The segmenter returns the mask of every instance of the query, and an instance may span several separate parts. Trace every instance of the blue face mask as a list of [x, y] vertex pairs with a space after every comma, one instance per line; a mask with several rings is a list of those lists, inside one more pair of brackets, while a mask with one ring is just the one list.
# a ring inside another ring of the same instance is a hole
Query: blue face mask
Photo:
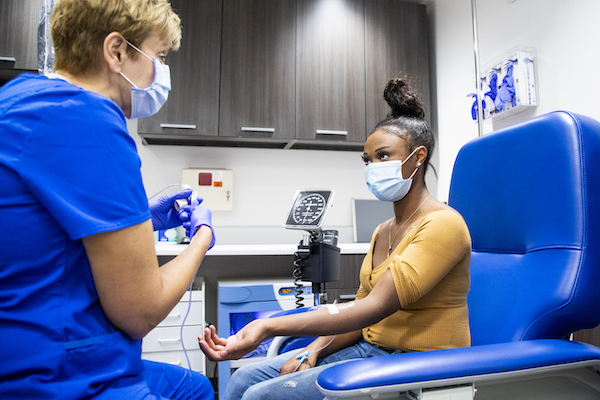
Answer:
[[410, 190], [412, 184], [412, 180], [418, 169], [418, 165], [409, 178], [403, 179], [402, 167], [415, 153], [422, 146], [418, 146], [404, 161], [387, 161], [369, 164], [365, 168], [365, 177], [368, 188], [379, 200], [393, 202], [401, 200]]
[[156, 114], [167, 100], [171, 85], [170, 71], [169, 66], [161, 63], [155, 56], [154, 60], [128, 41], [127, 41], [128, 44], [147, 58], [154, 63], [154, 80], [150, 87], [143, 89], [139, 88], [121, 72], [120, 74], [133, 86], [131, 90], [131, 112], [130, 119], [134, 119], [146, 117]]

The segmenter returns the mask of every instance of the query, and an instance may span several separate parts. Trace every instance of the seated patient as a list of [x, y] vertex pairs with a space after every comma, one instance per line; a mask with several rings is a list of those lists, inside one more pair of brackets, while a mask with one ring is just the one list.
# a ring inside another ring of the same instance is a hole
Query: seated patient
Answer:
[[425, 182], [425, 174], [434, 146], [434, 138], [424, 119], [424, 109], [413, 91], [403, 79], [393, 79], [385, 87], [384, 96], [391, 108], [391, 114], [376, 126], [364, 145], [365, 179], [370, 190], [379, 200], [394, 202], [395, 217], [379, 225], [372, 236], [370, 249], [363, 262], [360, 273], [360, 285], [354, 302], [332, 305], [314, 311], [288, 316], [253, 321], [228, 339], [218, 337], [214, 326], [205, 329], [205, 335], [199, 337], [200, 346], [209, 358], [217, 361], [239, 359], [270, 336], [320, 336], [304, 349], [292, 351], [262, 362], [241, 367], [231, 377], [224, 399], [320, 399], [324, 396], [318, 391], [315, 382], [320, 371], [334, 363], [360, 358], [374, 357], [397, 353], [470, 346], [467, 301], [469, 286], [471, 243], [467, 226], [459, 213], [429, 195]]

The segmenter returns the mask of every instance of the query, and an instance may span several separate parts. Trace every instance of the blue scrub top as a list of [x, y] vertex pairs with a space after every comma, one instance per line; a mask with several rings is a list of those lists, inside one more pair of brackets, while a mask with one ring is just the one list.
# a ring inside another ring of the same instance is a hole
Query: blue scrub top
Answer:
[[134, 141], [128, 134], [124, 114], [112, 100], [57, 79], [24, 73], [0, 89], [0, 281], [0, 398], [57, 399], [73, 399], [86, 397], [111, 398], [142, 398], [145, 384], [142, 377], [141, 342], [117, 330], [107, 318], [100, 305], [89, 263], [81, 239], [90, 235], [124, 228], [149, 220], [150, 214], [140, 172], [140, 162]]

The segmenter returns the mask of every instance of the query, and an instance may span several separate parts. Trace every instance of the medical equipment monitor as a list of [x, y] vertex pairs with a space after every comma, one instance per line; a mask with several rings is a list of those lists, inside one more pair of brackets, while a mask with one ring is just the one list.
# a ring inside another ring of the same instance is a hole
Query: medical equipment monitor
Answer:
[[376, 199], [370, 199], [366, 200], [358, 199], [352, 199], [353, 221], [353, 226], [354, 242], [363, 243], [369, 243], [375, 230], [379, 224], [395, 216], [392, 202], [383, 202]]
[[297, 229], [311, 231], [320, 230], [327, 209], [331, 206], [334, 193], [332, 190], [324, 190], [317, 189], [315, 190], [300, 190], [296, 192], [293, 204], [284, 226], [288, 229]]

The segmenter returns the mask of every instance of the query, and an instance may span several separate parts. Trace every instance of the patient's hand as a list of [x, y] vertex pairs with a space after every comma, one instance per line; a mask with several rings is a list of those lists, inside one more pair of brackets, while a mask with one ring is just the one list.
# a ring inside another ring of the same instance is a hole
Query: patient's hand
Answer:
[[209, 360], [214, 361], [236, 360], [253, 350], [263, 341], [266, 339], [263, 326], [261, 320], [254, 320], [247, 325], [234, 335], [226, 339], [217, 337], [215, 326], [211, 326], [205, 329], [204, 336], [200, 335], [198, 339], [200, 347]]
[[[225, 349], [229, 340], [227, 339], [219, 338], [216, 332], [216, 328], [212, 325], [207, 328], [205, 328], [204, 335], [205, 336], [199, 335], [198, 338], [199, 345], [201, 349], [205, 354], [209, 360], [214, 361], [221, 361], [226, 359], [227, 351], [226, 353]], [[230, 338], [230, 339], [234, 340], [234, 336]]]
[[290, 374], [295, 372], [309, 369], [315, 367], [316, 363], [316, 355], [310, 353], [304, 358], [302, 357], [298, 358], [298, 356], [302, 356], [306, 351], [306, 349], [302, 349], [297, 355], [290, 358], [280, 369], [280, 376]]

